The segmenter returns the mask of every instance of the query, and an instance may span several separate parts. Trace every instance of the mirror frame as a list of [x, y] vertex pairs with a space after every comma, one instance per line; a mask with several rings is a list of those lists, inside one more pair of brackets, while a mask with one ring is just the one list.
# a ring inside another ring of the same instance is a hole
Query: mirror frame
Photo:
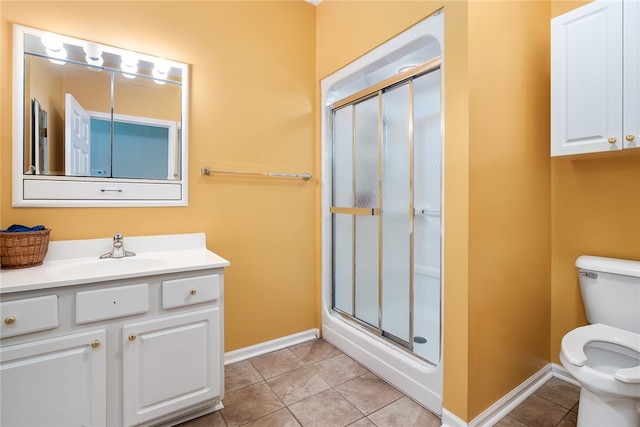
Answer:
[[[24, 173], [24, 86], [24, 65], [25, 61], [24, 42], [25, 33], [41, 37], [45, 31], [13, 23], [13, 50], [12, 151], [12, 173], [13, 207], [142, 207], [165, 206], [188, 206], [188, 149], [189, 65], [185, 63], [168, 60], [170, 65], [181, 70], [181, 134], [179, 155], [180, 177], [175, 180], [133, 179], [43, 175], [30, 175]], [[79, 44], [86, 41], [59, 34], [65, 43]], [[124, 53], [124, 49], [98, 43], [106, 51]], [[153, 60], [157, 57], [136, 52], [142, 60]]]

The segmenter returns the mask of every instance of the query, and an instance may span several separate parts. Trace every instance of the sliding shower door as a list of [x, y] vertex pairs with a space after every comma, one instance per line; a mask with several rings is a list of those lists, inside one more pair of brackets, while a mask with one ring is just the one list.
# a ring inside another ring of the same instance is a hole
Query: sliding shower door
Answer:
[[426, 64], [415, 73], [377, 86], [334, 104], [333, 113], [332, 215], [333, 223], [333, 309], [351, 320], [430, 361], [438, 362], [440, 347], [440, 142], [440, 70], [438, 65]]

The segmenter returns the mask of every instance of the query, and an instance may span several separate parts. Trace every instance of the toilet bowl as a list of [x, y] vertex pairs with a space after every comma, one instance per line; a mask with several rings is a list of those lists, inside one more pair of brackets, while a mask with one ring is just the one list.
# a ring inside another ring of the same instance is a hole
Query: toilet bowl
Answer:
[[578, 417], [578, 426], [624, 426], [637, 427], [639, 420], [637, 405], [640, 401], [640, 334], [601, 324], [595, 324], [577, 328], [565, 335], [562, 341], [560, 358], [562, 363], [569, 372], [582, 385]]
[[582, 255], [575, 261], [579, 271], [581, 291], [589, 325], [579, 327], [567, 333], [561, 341], [560, 362], [581, 386], [577, 427], [640, 427], [640, 416], [638, 410], [640, 406], [640, 262]]

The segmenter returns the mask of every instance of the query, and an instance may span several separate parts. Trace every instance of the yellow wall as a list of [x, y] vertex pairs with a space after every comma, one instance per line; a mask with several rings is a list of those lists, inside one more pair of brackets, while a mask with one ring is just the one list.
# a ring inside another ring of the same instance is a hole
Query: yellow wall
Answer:
[[[598, 158], [574, 160], [563, 158], [553, 158], [551, 162], [552, 204], [552, 251], [551, 292], [552, 302], [550, 360], [558, 364], [561, 339], [568, 331], [588, 323], [585, 316], [575, 264], [576, 258], [581, 255], [591, 255], [640, 260], [640, 155], [634, 156], [613, 157], [609, 156]], [[557, 16], [591, 1], [586, 0], [576, 1], [563, 1], [555, 0], [552, 4], [552, 16]]]
[[[48, 1], [37, 3], [22, 1], [1, 1], [1, 50], [0, 67], [1, 139], [0, 227], [5, 228], [14, 223], [33, 225], [43, 223], [52, 229], [52, 240], [108, 237], [120, 230], [125, 236], [198, 232], [207, 232], [207, 246], [232, 262], [226, 272], [225, 315], [225, 351], [233, 350], [316, 327], [315, 262], [316, 180], [309, 182], [280, 180], [204, 177], [199, 172], [201, 166], [259, 171], [314, 172], [315, 58], [315, 7], [305, 2], [122, 2], [118, 1], [64, 2]], [[45, 208], [11, 208], [11, 80], [12, 22], [139, 51], [191, 64], [191, 81], [189, 167], [189, 206], [170, 208]]]
[[468, 420], [473, 418], [548, 363], [550, 312], [550, 258], [549, 95], [549, 3], [543, 2], [470, 1], [469, 6], [469, 182], [469, 391]]

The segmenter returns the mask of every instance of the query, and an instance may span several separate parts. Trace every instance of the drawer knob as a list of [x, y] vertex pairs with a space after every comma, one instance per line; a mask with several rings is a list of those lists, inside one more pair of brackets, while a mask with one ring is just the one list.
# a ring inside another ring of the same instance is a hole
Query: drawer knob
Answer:
[[635, 137], [635, 135], [633, 134], [629, 134], [627, 135], [626, 135], [625, 139], [629, 142], [630, 142], [634, 141]]
[[618, 140], [614, 137], [610, 137], [609, 139], [608, 137], [608, 142], [611, 144], [615, 144], [617, 141]]
[[192, 287], [189, 291], [190, 295], [196, 295], [197, 291], [197, 289], [193, 288]]
[[138, 336], [134, 333], [132, 333], [128, 335], [128, 340], [131, 342], [135, 341], [137, 337]]
[[93, 341], [92, 341], [90, 345], [91, 345], [91, 347], [95, 349], [100, 347], [101, 344], [99, 340], [95, 340]]
[[4, 323], [7, 325], [11, 325], [15, 324], [17, 319], [16, 318], [16, 317], [12, 315], [10, 316], [9, 316], [4, 319]]

